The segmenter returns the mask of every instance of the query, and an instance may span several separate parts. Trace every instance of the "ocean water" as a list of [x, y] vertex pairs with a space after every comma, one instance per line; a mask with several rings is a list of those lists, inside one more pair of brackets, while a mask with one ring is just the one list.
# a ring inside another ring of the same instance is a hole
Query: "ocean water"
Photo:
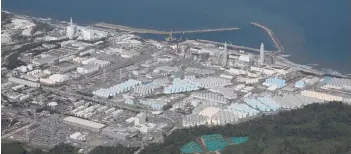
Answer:
[[[301, 64], [319, 64], [318, 68], [330, 68], [338, 71], [342, 73], [351, 73], [351, 14], [349, 0], [339, 0], [335, 1], [327, 0], [264, 0], [221, 0], [217, 1], [209, 0], [194, 0], [190, 1], [186, 0], [2, 0], [2, 9], [13, 12], [38, 17], [51, 18], [57, 20], [67, 20], [71, 17], [79, 24], [85, 25], [100, 22], [104, 22], [140, 28], [163, 30], [185, 30], [211, 28], [236, 27], [242, 28], [242, 30], [230, 32], [219, 32], [195, 34], [186, 34], [187, 39], [205, 39], [222, 42], [227, 41], [235, 44], [258, 48], [261, 42], [265, 42], [265, 47], [269, 50], [273, 49], [272, 44], [267, 35], [261, 30], [248, 24], [252, 22], [257, 22], [273, 30], [276, 35], [284, 47], [286, 54], [291, 55], [288, 59]], [[166, 36], [153, 36], [163, 38]]]

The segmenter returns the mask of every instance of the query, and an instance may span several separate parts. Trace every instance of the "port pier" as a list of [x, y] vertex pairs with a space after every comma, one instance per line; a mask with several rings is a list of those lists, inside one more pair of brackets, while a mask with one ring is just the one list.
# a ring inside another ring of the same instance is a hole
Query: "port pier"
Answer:
[[253, 25], [258, 27], [264, 30], [270, 37], [273, 42], [274, 45], [277, 50], [274, 54], [278, 54], [279, 53], [284, 52], [284, 48], [283, 47], [280, 43], [278, 39], [273, 32], [273, 31], [266, 27], [260, 24], [254, 22], [250, 23], [253, 24]]
[[153, 30], [147, 29], [135, 28], [124, 26], [111, 24], [105, 23], [98, 23], [93, 26], [97, 27], [111, 29], [117, 30], [124, 31], [132, 33], [147, 34], [154, 34], [167, 35], [171, 33], [175, 34], [179, 34], [198, 33], [211, 32], [228, 31], [233, 31], [241, 29], [237, 27], [229, 28], [224, 28], [206, 29], [189, 30], [179, 31], [167, 31]]

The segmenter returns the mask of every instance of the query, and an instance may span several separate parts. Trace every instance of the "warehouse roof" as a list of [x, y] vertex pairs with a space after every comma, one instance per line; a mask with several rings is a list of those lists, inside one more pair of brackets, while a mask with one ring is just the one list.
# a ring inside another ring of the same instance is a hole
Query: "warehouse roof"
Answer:
[[74, 123], [85, 126], [90, 127], [96, 129], [100, 129], [104, 127], [105, 127], [105, 125], [100, 123], [98, 123], [91, 121], [75, 117], [69, 116], [65, 118], [64, 117], [64, 121], [68, 121], [69, 122]]

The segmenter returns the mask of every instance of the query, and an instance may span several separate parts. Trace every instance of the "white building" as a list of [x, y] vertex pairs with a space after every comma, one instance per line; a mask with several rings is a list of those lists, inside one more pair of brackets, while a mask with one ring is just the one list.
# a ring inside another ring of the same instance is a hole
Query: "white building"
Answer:
[[82, 29], [83, 39], [84, 40], [90, 40], [88, 41], [92, 40], [95, 40], [95, 33], [92, 31], [88, 29]]
[[78, 137], [83, 134], [79, 133], [81, 132], [76, 132], [70, 135], [70, 137], [71, 139], [78, 140]]
[[251, 61], [251, 56], [249, 55], [240, 55], [239, 58], [240, 61], [249, 62]]
[[99, 70], [99, 66], [97, 66], [93, 64], [86, 64], [88, 65], [84, 65], [82, 66], [77, 68], [77, 72], [83, 74], [91, 73]]
[[88, 64], [93, 64], [95, 60], [96, 61], [98, 59], [95, 58], [91, 58], [87, 59], [80, 62], [85, 65]]
[[260, 78], [249, 78], [244, 82], [247, 84], [253, 84], [258, 83], [259, 79]]
[[343, 97], [335, 95], [328, 94], [314, 91], [307, 90], [303, 90], [302, 92], [301, 90], [301, 95], [304, 96], [315, 98], [326, 101], [343, 101]]
[[97, 60], [93, 61], [93, 64], [100, 67], [100, 68], [103, 67], [110, 65], [110, 62], [109, 61], [101, 60]]
[[25, 85], [32, 87], [40, 87], [40, 84], [35, 82], [32, 82], [30, 81], [17, 78], [12, 77], [8, 79], [11, 83], [12, 82]]
[[47, 104], [47, 106], [52, 107], [54, 107], [58, 105], [57, 102], [51, 102]]
[[146, 124], [146, 119], [147, 115], [144, 113], [139, 113], [136, 117], [134, 123], [135, 121], [135, 125], [142, 125]]
[[69, 80], [69, 77], [67, 75], [61, 74], [54, 74], [52, 75], [47, 78], [40, 78], [40, 82], [47, 84], [54, 84], [63, 82]]
[[104, 126], [105, 128], [105, 125], [100, 123], [98, 123], [91, 121], [75, 117], [74, 117], [71, 116], [67, 117], [63, 119], [65, 123], [66, 123], [79, 127], [87, 129], [94, 131], [100, 131]]
[[56, 83], [67, 81], [69, 78], [67, 75], [61, 74], [54, 74], [52, 75], [48, 78]]
[[229, 73], [237, 75], [244, 75], [248, 73], [244, 70], [237, 68], [232, 68], [225, 70]]

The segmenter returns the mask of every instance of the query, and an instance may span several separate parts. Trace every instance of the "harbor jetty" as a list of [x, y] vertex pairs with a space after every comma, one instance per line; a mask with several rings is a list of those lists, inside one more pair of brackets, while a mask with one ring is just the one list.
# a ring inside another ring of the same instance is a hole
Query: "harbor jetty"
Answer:
[[98, 24], [94, 24], [94, 27], [111, 29], [133, 33], [146, 34], [156, 34], [167, 35], [171, 33], [174, 34], [178, 34], [197, 33], [211, 32], [228, 31], [233, 31], [241, 29], [236, 27], [232, 28], [224, 28], [206, 29], [191, 30], [177, 31], [167, 31], [153, 30], [147, 29], [135, 28], [124, 26], [112, 24], [104, 23], [96, 23]]

